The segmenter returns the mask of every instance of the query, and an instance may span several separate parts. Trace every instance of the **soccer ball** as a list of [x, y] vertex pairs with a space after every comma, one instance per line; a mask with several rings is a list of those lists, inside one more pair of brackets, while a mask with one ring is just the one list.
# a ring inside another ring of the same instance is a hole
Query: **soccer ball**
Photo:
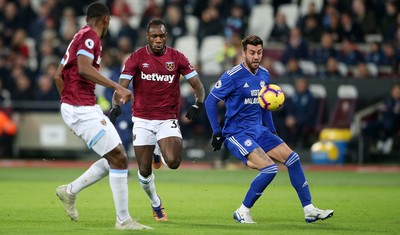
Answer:
[[282, 90], [278, 85], [272, 84], [268, 84], [261, 89], [258, 95], [258, 100], [261, 107], [270, 111], [274, 111], [278, 110], [282, 107], [285, 100], [285, 98], [284, 94]]

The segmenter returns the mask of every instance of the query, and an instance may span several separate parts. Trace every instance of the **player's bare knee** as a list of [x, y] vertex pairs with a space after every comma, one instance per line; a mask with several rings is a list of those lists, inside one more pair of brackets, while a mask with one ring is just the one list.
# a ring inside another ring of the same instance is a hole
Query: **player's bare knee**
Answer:
[[169, 168], [172, 169], [178, 169], [180, 165], [181, 161], [180, 159], [171, 159], [173, 160], [169, 160], [167, 161], [166, 159], [166, 162]]
[[128, 160], [127, 156], [125, 152], [121, 146], [118, 146], [106, 155], [105, 157], [108, 161], [111, 168], [116, 169], [127, 169], [128, 167]]
[[150, 169], [139, 169], [139, 173], [142, 177], [146, 178], [150, 176], [152, 174], [152, 170]]

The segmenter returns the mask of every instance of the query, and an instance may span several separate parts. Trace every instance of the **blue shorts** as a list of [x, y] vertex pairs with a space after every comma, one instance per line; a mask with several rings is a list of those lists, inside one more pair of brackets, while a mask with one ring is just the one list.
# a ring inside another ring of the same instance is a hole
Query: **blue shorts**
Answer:
[[267, 152], [282, 143], [284, 143], [282, 139], [271, 132], [267, 127], [263, 126], [257, 126], [247, 130], [231, 136], [227, 137], [224, 143], [225, 148], [229, 150], [236, 158], [240, 160], [247, 166], [247, 155], [251, 153], [255, 148], [260, 147], [266, 152]]

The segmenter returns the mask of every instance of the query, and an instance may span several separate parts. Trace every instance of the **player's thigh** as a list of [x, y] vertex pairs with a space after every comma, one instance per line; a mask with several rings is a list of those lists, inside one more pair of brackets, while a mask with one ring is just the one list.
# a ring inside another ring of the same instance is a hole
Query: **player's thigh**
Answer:
[[80, 137], [86, 142], [87, 146], [101, 156], [105, 155], [117, 147], [122, 142], [115, 128], [111, 123], [107, 116], [105, 116], [99, 106], [74, 106], [62, 103], [61, 108], [61, 113], [63, 118], [65, 122], [76, 135]]
[[150, 145], [155, 146], [156, 142], [156, 129], [150, 120], [146, 120], [137, 118], [132, 118], [134, 124], [133, 125], [132, 133], [133, 135], [133, 146], [141, 146]]
[[224, 143], [225, 148], [228, 149], [233, 156], [240, 160], [246, 165], [248, 160], [247, 157], [253, 150], [259, 147], [260, 147], [256, 141], [250, 136], [244, 133], [240, 133], [231, 136], [226, 139]]
[[264, 151], [261, 147], [256, 147], [247, 157], [247, 165], [251, 168], [260, 170], [270, 165], [274, 164], [274, 162]]
[[135, 121], [133, 127], [132, 131], [133, 137], [133, 144], [136, 158], [139, 164], [139, 168], [143, 169], [146, 168], [146, 169], [151, 167], [152, 157], [154, 149], [156, 142], [155, 134], [153, 130], [149, 126], [146, 122], [139, 121]]
[[183, 144], [182, 137], [178, 120], [174, 119], [166, 120], [161, 121], [156, 133], [156, 138], [158, 143], [160, 147], [161, 152], [164, 158], [171, 159], [176, 158], [180, 158], [182, 154]]
[[282, 163], [286, 163], [285, 162], [288, 157], [293, 151], [286, 143], [282, 142], [282, 143], [275, 147], [269, 150], [267, 153], [270, 156], [274, 159]]

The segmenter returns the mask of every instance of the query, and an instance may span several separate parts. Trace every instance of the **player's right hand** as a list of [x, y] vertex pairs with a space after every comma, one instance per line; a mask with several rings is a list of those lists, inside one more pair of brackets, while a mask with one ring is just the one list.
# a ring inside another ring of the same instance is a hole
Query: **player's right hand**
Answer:
[[132, 92], [128, 89], [119, 85], [118, 86], [116, 90], [115, 90], [117, 97], [121, 98], [120, 99], [119, 101], [123, 104], [124, 104], [129, 101], [129, 100], [133, 98]]
[[212, 139], [212, 143], [211, 143], [213, 147], [213, 151], [215, 151], [220, 150], [223, 142], [224, 142], [225, 138], [223, 136], [222, 138], [222, 133], [220, 132], [218, 133], [213, 134]]
[[120, 105], [115, 105], [110, 111], [109, 116], [109, 120], [110, 118], [111, 123], [115, 124], [115, 122], [117, 118], [122, 112]]

